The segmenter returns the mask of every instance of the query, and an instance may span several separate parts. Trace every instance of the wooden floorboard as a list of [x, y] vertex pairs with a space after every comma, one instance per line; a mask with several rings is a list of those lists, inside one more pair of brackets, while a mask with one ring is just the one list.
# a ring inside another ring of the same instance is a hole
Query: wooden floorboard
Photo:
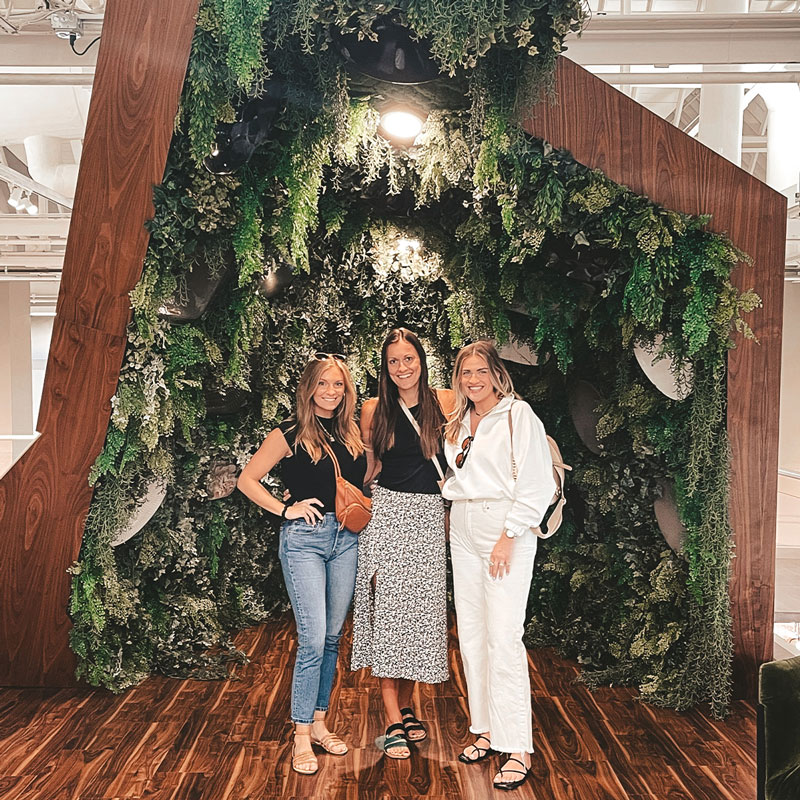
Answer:
[[[456, 756], [469, 740], [463, 675], [454, 634], [451, 643], [451, 680], [445, 685], [419, 687], [416, 704], [431, 733], [428, 741], [415, 747], [410, 761], [387, 760], [375, 744], [382, 731], [379, 684], [367, 674], [340, 670], [332, 699], [332, 721], [352, 748], [344, 758], [319, 754], [320, 769], [315, 777], [299, 776], [289, 769], [291, 726], [288, 721], [291, 672], [295, 649], [292, 622], [288, 618], [241, 633], [237, 643], [250, 655], [250, 663], [235, 667], [235, 680], [207, 683], [154, 677], [119, 697], [98, 689], [0, 690], [0, 796], [5, 800], [239, 800], [329, 798], [333, 800], [484, 800], [492, 795], [490, 784], [499, 762], [497, 756], [477, 765], [462, 765]], [[755, 796], [755, 709], [739, 700], [726, 721], [712, 720], [703, 708], [682, 714], [641, 704], [630, 688], [603, 688], [591, 691], [576, 681], [579, 669], [550, 650], [529, 651], [535, 747], [531, 780], [511, 796], [523, 800], [752, 800]], [[342, 663], [349, 661], [349, 636], [344, 637]]]

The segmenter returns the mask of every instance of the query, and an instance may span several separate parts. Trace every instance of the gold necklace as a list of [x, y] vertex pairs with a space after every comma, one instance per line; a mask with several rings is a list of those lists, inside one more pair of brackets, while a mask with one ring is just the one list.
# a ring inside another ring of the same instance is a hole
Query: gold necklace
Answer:
[[333, 433], [328, 431], [322, 423], [319, 416], [315, 415], [316, 421], [323, 433], [329, 440], [332, 444], [336, 441], [335, 437]]
[[479, 412], [473, 404], [472, 410], [476, 416], [481, 417], [489, 413], [499, 402], [499, 400], [493, 404], [490, 408], [483, 412]]

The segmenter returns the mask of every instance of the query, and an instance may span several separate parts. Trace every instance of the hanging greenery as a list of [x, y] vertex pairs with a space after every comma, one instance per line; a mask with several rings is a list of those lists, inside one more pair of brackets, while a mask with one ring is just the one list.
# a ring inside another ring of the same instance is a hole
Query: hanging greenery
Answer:
[[[91, 475], [96, 491], [74, 575], [71, 605], [79, 676], [119, 692], [152, 672], [219, 678], [231, 659], [243, 658], [229, 638], [239, 628], [265, 619], [287, 602], [277, 568], [276, 521], [237, 493], [222, 497], [212, 488], [219, 469], [240, 469], [272, 427], [290, 412], [295, 383], [309, 355], [318, 349], [345, 353], [363, 398], [375, 391], [379, 346], [387, 329], [402, 323], [423, 335], [439, 385], [446, 383], [456, 347], [480, 336], [527, 341], [540, 356], [540, 367], [513, 367], [515, 381], [574, 465], [565, 522], [558, 536], [542, 544], [531, 596], [529, 642], [554, 645], [583, 664], [586, 681], [632, 683], [652, 702], [680, 709], [707, 700], [722, 715], [729, 700], [731, 642], [728, 588], [731, 539], [727, 516], [728, 468], [725, 426], [725, 360], [734, 328], [750, 336], [744, 317], [759, 300], [732, 287], [729, 272], [744, 256], [700, 218], [665, 210], [520, 130], [512, 101], [528, 80], [525, 70], [499, 71], [511, 58], [549, 70], [566, 31], [581, 20], [579, 5], [565, 4], [399, 2], [394, 12], [430, 43], [444, 71], [468, 79], [472, 106], [433, 111], [415, 147], [395, 150], [378, 134], [378, 116], [362, 92], [351, 96], [348, 76], [332, 45], [331, 28], [366, 30], [384, 6], [372, 3], [251, 3], [242, 17], [228, 0], [210, 0], [202, 6], [179, 119], [163, 184], [158, 188], [144, 273], [132, 295], [133, 319], [106, 443]], [[200, 166], [218, 121], [228, 118], [243, 88], [251, 90], [268, 77], [288, 85], [287, 102], [267, 141], [236, 176], [211, 176]], [[693, 390], [683, 402], [668, 399], [646, 380], [633, 358], [633, 344], [660, 341], [662, 355], [692, 366]], [[590, 372], [602, 396], [598, 455], [581, 445], [567, 411], [569, 382]], [[194, 269], [223, 277], [210, 309], [197, 320], [170, 324], [162, 313], [166, 301], [186, 295]], [[673, 479], [687, 536], [682, 553], [672, 552], [658, 529], [652, 507], [663, 478]], [[114, 549], [110, 543], [155, 478], [169, 485], [164, 504], [139, 534]], [[263, 290], [263, 278], [291, 266], [291, 283], [278, 293]]]

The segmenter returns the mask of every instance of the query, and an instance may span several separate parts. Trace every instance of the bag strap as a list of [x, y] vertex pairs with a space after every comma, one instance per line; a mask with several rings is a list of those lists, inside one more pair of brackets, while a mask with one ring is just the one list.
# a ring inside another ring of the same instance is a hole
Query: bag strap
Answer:
[[508, 423], [510, 438], [511, 462], [511, 468], [512, 478], [516, 483], [518, 476], [518, 469], [514, 455], [513, 444], [513, 429], [512, 412], [511, 408], [513, 404], [513, 399], [511, 404], [509, 404], [508, 413]]
[[[341, 471], [340, 466], [338, 460], [328, 442], [324, 440], [323, 443], [323, 447], [331, 458], [334, 466], [335, 476], [337, 479], [341, 477]], [[322, 429], [327, 434], [320, 422], [317, 419], [317, 423]]]
[[[411, 413], [410, 410], [402, 398], [398, 398], [400, 406], [406, 416], [414, 429], [421, 440], [421, 430], [418, 423]], [[434, 465], [439, 476], [440, 480], [444, 480], [444, 475], [438, 460], [435, 455], [430, 460]]]

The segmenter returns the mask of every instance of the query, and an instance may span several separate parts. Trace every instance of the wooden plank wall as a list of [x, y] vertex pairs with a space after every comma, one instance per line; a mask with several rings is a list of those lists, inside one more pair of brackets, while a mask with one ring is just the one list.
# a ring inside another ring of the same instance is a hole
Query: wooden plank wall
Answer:
[[666, 207], [694, 214], [713, 214], [711, 228], [725, 233], [754, 259], [754, 268], [739, 268], [732, 278], [739, 288], [755, 288], [764, 302], [748, 319], [761, 344], [740, 340], [729, 356], [728, 399], [728, 429], [732, 447], [731, 517], [736, 546], [731, 590], [735, 646], [734, 675], [736, 696], [756, 698], [757, 667], [772, 656], [779, 405], [784, 258], [787, 202], [783, 196], [563, 56], [557, 70], [557, 105], [538, 104], [526, 124], [530, 133], [570, 152], [582, 164], [602, 170], [608, 177]]
[[143, 224], [153, 214], [152, 187], [162, 179], [195, 24], [198, 0], [150, 0], [146, 3], [110, 0], [107, 6], [68, 242], [38, 423], [42, 436], [0, 482], [0, 685], [67, 686], [74, 682], [74, 657], [68, 647], [69, 566], [78, 556], [85, 518], [91, 498], [87, 475], [103, 444], [125, 347], [125, 330], [130, 314], [128, 294], [138, 281], [149, 238]]

